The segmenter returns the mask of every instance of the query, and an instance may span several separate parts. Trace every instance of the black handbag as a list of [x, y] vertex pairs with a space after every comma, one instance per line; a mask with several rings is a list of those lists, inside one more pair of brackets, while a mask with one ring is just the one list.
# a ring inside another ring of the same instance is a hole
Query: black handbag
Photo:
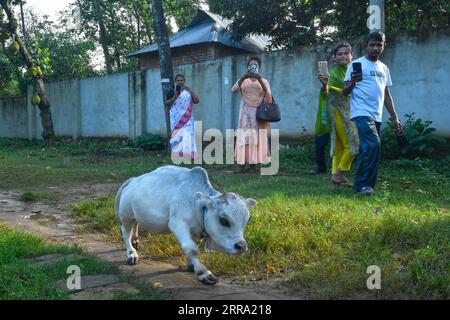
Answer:
[[280, 109], [272, 95], [272, 103], [264, 103], [264, 100], [266, 95], [264, 95], [262, 102], [257, 108], [256, 113], [256, 119], [259, 121], [275, 122], [279, 122], [281, 120], [281, 116]]

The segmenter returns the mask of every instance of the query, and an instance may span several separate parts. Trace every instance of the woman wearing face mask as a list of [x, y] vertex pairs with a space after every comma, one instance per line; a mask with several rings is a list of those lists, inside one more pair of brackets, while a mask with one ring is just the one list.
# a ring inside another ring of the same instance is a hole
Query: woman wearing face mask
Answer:
[[[271, 162], [268, 145], [268, 138], [269, 122], [260, 122], [256, 120], [256, 108], [263, 102], [268, 103], [272, 103], [272, 96], [269, 82], [260, 76], [259, 72], [261, 65], [261, 60], [257, 57], [251, 57], [247, 64], [247, 73], [242, 76], [231, 89], [233, 93], [241, 93], [242, 97], [235, 150], [235, 157], [238, 167], [237, 173], [249, 172], [256, 172], [256, 164], [266, 164]], [[249, 167], [245, 167], [248, 163]]]
[[350, 119], [350, 112], [349, 99], [343, 95], [344, 80], [347, 69], [352, 60], [352, 47], [347, 43], [343, 43], [338, 45], [334, 51], [336, 62], [336, 66], [331, 69], [329, 75], [318, 74], [318, 78], [322, 84], [321, 94], [328, 97], [328, 113], [331, 118], [331, 144], [332, 166], [332, 174], [331, 183], [351, 187], [354, 185], [345, 177], [345, 172], [349, 171], [353, 161], [359, 150], [359, 138], [357, 129], [354, 123]]

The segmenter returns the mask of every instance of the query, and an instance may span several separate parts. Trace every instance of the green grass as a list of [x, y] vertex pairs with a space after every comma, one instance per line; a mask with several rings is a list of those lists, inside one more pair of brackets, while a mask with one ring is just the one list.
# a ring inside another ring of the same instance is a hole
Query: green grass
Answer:
[[[244, 281], [249, 275], [280, 280], [311, 298], [436, 299], [448, 299], [450, 291], [450, 172], [449, 157], [439, 160], [416, 159], [412, 160], [382, 161], [375, 197], [358, 197], [350, 189], [330, 186], [328, 176], [311, 176], [304, 173], [312, 167], [312, 144], [306, 144], [302, 147], [283, 151], [280, 155], [280, 175], [271, 177], [255, 175], [236, 175], [228, 173], [234, 167], [219, 165], [207, 166], [212, 184], [221, 191], [232, 191], [258, 200], [258, 205], [253, 210], [245, 233], [251, 251], [238, 258], [216, 253], [200, 254], [203, 261], [217, 275], [230, 274], [238, 276]], [[65, 186], [69, 180], [73, 184], [89, 182], [121, 182], [129, 177], [138, 175], [170, 162], [169, 157], [125, 148], [119, 143], [89, 143], [71, 146], [60, 146], [49, 152], [55, 156], [39, 161], [40, 147], [9, 141], [10, 145], [0, 151], [0, 167], [9, 166], [17, 176], [9, 187], [19, 188], [24, 184], [28, 189], [52, 185]], [[114, 194], [109, 197], [71, 205], [75, 216], [78, 220], [90, 223], [83, 227], [85, 232], [100, 232], [120, 241], [120, 235], [113, 211]], [[173, 235], [148, 236], [142, 254], [159, 259], [170, 259], [180, 264], [185, 259]], [[381, 290], [367, 290], [367, 269], [372, 264], [381, 268]], [[60, 163], [71, 154], [71, 167], [47, 169], [52, 163]], [[31, 165], [36, 176], [30, 177], [18, 169]], [[32, 159], [21, 157], [31, 152], [36, 153]], [[98, 159], [86, 166], [85, 159]], [[4, 169], [0, 169], [0, 178], [4, 175]], [[4, 182], [0, 182], [0, 188], [5, 188]], [[116, 156], [106, 156], [108, 152]]]
[[[69, 265], [76, 265], [80, 267], [82, 276], [101, 274], [119, 274], [115, 267], [107, 263], [96, 260], [84, 254], [80, 248], [58, 245], [46, 242], [44, 239], [0, 225], [0, 300], [64, 300], [69, 298], [69, 293], [57, 290], [54, 286], [55, 282], [68, 276], [66, 272]], [[28, 259], [53, 253], [68, 254], [75, 253], [79, 254], [81, 258], [69, 262], [63, 261], [39, 266], [33, 265]], [[141, 288], [140, 293], [136, 296], [120, 295], [116, 299], [159, 299], [163, 297], [146, 288]]]

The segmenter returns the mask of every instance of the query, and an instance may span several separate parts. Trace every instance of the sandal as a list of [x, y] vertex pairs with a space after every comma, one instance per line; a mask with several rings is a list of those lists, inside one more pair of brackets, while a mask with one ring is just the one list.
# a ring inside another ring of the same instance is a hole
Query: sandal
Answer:
[[353, 183], [344, 176], [342, 176], [342, 180], [341, 185], [344, 186], [348, 187], [352, 187], [354, 186]]
[[333, 184], [337, 185], [341, 185], [342, 181], [341, 179], [340, 181], [339, 177], [338, 179], [336, 175], [332, 175], [332, 177], [330, 181]]

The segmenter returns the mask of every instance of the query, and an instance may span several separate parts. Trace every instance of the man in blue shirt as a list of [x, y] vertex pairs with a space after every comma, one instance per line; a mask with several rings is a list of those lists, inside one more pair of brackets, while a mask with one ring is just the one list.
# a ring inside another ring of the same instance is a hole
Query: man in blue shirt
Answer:
[[[351, 94], [350, 105], [350, 117], [355, 123], [358, 129], [360, 141], [360, 150], [357, 161], [356, 173], [354, 185], [355, 191], [368, 195], [373, 195], [381, 156], [380, 129], [382, 118], [383, 105], [385, 105], [391, 117], [394, 128], [397, 131], [401, 130], [401, 124], [396, 113], [392, 97], [388, 88], [393, 85], [388, 67], [379, 60], [379, 58], [384, 50], [385, 46], [385, 34], [379, 31], [375, 31], [368, 36], [366, 44], [367, 55], [356, 60], [349, 67], [345, 79], [345, 85], [343, 91], [344, 95]], [[353, 69], [354, 63], [361, 63], [362, 74], [356, 74]]]

